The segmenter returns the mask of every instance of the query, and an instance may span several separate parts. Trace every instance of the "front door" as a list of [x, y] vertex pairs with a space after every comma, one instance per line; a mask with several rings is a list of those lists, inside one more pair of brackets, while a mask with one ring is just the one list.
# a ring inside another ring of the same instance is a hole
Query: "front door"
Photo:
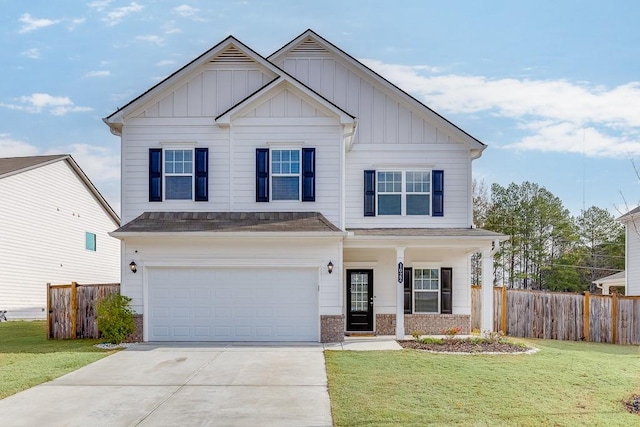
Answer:
[[347, 270], [347, 331], [373, 331], [373, 270]]

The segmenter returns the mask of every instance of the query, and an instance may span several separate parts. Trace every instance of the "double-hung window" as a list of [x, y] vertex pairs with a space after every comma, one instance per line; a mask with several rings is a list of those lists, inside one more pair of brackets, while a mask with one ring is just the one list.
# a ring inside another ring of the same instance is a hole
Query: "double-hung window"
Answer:
[[271, 152], [271, 188], [272, 200], [300, 200], [300, 149], [273, 149]]
[[430, 215], [431, 175], [430, 171], [377, 171], [377, 183], [378, 215]]
[[149, 148], [149, 202], [161, 202], [165, 200], [181, 200], [208, 201], [208, 148]]
[[191, 200], [193, 192], [193, 149], [167, 149], [164, 151], [165, 157], [164, 161], [165, 179], [165, 200]]
[[437, 268], [415, 268], [413, 280], [414, 300], [413, 308], [415, 313], [440, 313], [440, 270]]

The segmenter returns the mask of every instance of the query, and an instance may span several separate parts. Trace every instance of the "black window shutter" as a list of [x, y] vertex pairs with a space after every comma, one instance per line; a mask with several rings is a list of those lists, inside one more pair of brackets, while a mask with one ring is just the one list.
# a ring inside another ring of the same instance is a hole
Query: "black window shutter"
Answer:
[[441, 314], [452, 314], [452, 288], [453, 284], [452, 277], [452, 268], [441, 268]]
[[364, 216], [375, 216], [375, 170], [364, 170]]
[[195, 148], [195, 201], [208, 201], [208, 148]]
[[263, 148], [258, 148], [256, 151], [256, 202], [269, 202], [269, 149]]
[[149, 202], [162, 202], [162, 149], [149, 149]]
[[315, 148], [302, 148], [302, 202], [315, 202]]
[[413, 276], [413, 272], [411, 267], [405, 267], [404, 270], [404, 314], [412, 314], [413, 291], [412, 282]]
[[432, 216], [444, 216], [444, 170], [433, 170], [432, 173], [433, 190], [432, 199]]

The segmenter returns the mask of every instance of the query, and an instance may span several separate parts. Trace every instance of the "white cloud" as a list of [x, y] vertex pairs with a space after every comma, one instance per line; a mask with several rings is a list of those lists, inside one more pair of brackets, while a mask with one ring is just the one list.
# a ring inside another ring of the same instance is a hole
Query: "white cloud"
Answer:
[[563, 80], [535, 80], [510, 78], [492, 79], [481, 76], [447, 75], [430, 75], [439, 69], [428, 66], [409, 66], [383, 63], [375, 60], [363, 60], [364, 63], [391, 81], [418, 97], [439, 112], [483, 115], [513, 120], [513, 127], [525, 131], [526, 135], [519, 140], [508, 144], [509, 149], [566, 152], [583, 152], [587, 155], [602, 157], [626, 157], [640, 154], [640, 82], [632, 82], [612, 88], [608, 88], [583, 82], [571, 82]]
[[91, 180], [95, 182], [114, 180], [119, 180], [120, 176], [120, 158], [118, 153], [111, 152], [108, 148], [86, 144], [70, 144], [70, 145], [59, 147], [55, 147], [48, 151], [52, 154], [55, 153], [66, 153], [71, 154], [76, 161]]
[[18, 140], [12, 138], [10, 134], [0, 134], [0, 152], [3, 157], [13, 157], [30, 156], [35, 155], [39, 152], [37, 148], [23, 141]]
[[127, 6], [119, 7], [107, 12], [103, 19], [107, 24], [109, 26], [114, 26], [121, 22], [125, 17], [132, 13], [139, 12], [145, 7], [134, 2], [132, 2]]
[[30, 14], [26, 13], [19, 18], [19, 22], [23, 23], [22, 27], [19, 31], [19, 33], [25, 33], [50, 26], [55, 25], [61, 22], [60, 20], [54, 20], [43, 18], [38, 19], [32, 17]]
[[158, 67], [162, 67], [171, 65], [175, 64], [175, 61], [173, 60], [162, 60], [154, 64]]
[[163, 38], [156, 35], [144, 35], [142, 36], [138, 36], [137, 35], [136, 40], [152, 43], [160, 46], [164, 44], [164, 40]]
[[98, 77], [107, 77], [111, 74], [109, 70], [97, 70], [95, 71], [91, 71], [85, 74], [85, 77], [89, 78]]
[[20, 55], [31, 59], [39, 59], [40, 57], [40, 53], [39, 49], [35, 48], [33, 48], [22, 52], [21, 53]]
[[167, 21], [162, 27], [165, 33], [166, 34], [170, 35], [171, 34], [178, 34], [182, 32], [182, 30], [175, 25], [175, 21]]
[[172, 9], [173, 13], [183, 17], [190, 17], [195, 15], [199, 10], [198, 8], [195, 8], [186, 4], [183, 4], [179, 6]]
[[43, 93], [35, 93], [28, 96], [23, 96], [15, 100], [19, 103], [0, 103], [0, 107], [21, 111], [25, 111], [31, 113], [39, 113], [45, 111], [53, 115], [60, 116], [67, 114], [67, 113], [92, 111], [92, 108], [75, 105], [68, 97], [58, 97]]
[[72, 31], [73, 30], [79, 25], [84, 23], [86, 22], [86, 18], [82, 17], [84, 18], [75, 18], [70, 20], [70, 25], [68, 26], [68, 30]]
[[108, 7], [112, 1], [113, 0], [96, 0], [89, 3], [88, 6], [95, 9], [100, 12]]

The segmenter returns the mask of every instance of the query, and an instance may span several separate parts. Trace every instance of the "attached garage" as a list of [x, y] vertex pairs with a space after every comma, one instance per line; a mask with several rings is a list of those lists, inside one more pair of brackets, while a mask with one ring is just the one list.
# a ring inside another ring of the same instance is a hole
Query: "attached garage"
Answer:
[[149, 267], [147, 271], [146, 331], [148, 341], [319, 341], [318, 269], [306, 268], [225, 268], [191, 267], [177, 268]]

